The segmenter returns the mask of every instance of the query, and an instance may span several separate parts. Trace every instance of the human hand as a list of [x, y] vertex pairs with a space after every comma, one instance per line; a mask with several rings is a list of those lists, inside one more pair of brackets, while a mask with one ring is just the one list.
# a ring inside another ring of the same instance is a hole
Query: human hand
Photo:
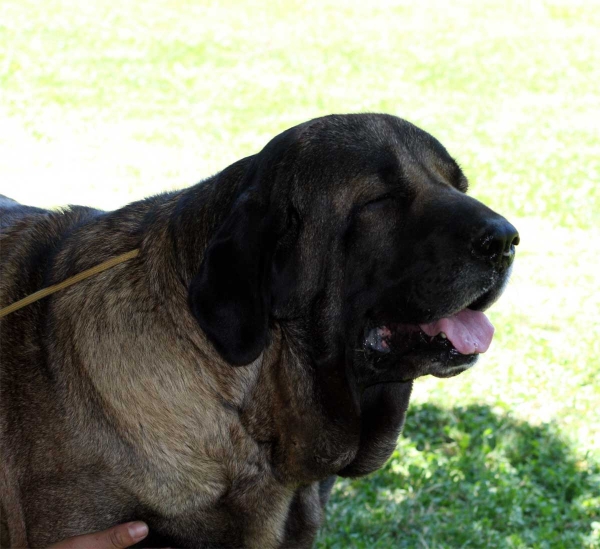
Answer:
[[148, 527], [145, 523], [137, 521], [116, 526], [103, 531], [74, 537], [53, 544], [46, 549], [124, 549], [130, 547], [145, 538], [148, 534]]

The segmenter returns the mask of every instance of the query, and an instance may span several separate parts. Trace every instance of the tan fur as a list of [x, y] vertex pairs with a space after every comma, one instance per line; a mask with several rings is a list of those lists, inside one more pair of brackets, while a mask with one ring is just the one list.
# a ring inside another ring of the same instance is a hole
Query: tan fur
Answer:
[[[211, 507], [241, 478], [245, 484], [239, 503], [256, 511], [247, 528], [248, 547], [275, 547], [282, 541], [284, 525], [294, 489], [270, 480], [262, 464], [269, 460], [268, 449], [260, 447], [240, 423], [239, 417], [222, 403], [238, 408], [265, 384], [270, 384], [269, 373], [280, 359], [280, 345], [274, 344], [252, 364], [243, 368], [231, 368], [217, 355], [187, 308], [185, 289], [163, 261], [169, 255], [160, 248], [169, 244], [165, 229], [159, 226], [140, 243], [140, 256], [48, 298], [49, 303], [32, 306], [19, 317], [15, 313], [2, 322], [27, 323], [44, 306], [48, 306], [53, 316], [62, 320], [56, 325], [55, 341], [49, 349], [50, 360], [61, 361], [62, 389], [68, 393], [70, 410], [46, 420], [53, 423], [39, 426], [52, 432], [73, 432], [73, 441], [61, 449], [57, 457], [63, 464], [49, 458], [41, 467], [49, 472], [69, 461], [70, 448], [94, 462], [100, 459], [107, 468], [118, 472], [126, 490], [164, 516], [174, 516], [197, 509]], [[77, 236], [76, 255], [68, 248], [56, 257], [56, 264], [71, 262], [69, 272], [79, 271], [105, 259], [105, 253], [113, 254], [111, 239], [100, 227], [85, 228]], [[90, 395], [101, 404], [105, 419], [115, 431], [100, 447], [90, 447], [85, 435], [99, 420], [88, 412]], [[136, 461], [128, 464], [114, 449], [114, 435], [135, 449]], [[17, 233], [3, 234], [4, 260], [20, 253]], [[18, 264], [4, 261], [3, 280], [18, 280]], [[51, 532], [36, 532], [32, 538], [46, 542], [56, 541]], [[9, 285], [5, 285], [1, 303], [7, 303], [15, 293]], [[11, 539], [19, 539], [19, 523], [11, 518]], [[140, 479], [138, 459], [153, 473]], [[16, 498], [8, 498], [4, 509], [18, 507]], [[125, 235], [132, 224], [125, 220], [118, 229]], [[19, 478], [19, 469], [8, 474]], [[165, 283], [172, 290], [165, 294]], [[168, 203], [161, 208], [169, 212]]]
[[[375, 327], [391, 296], [399, 312], [418, 293], [419, 315], [452, 315], [481, 297], [481, 280], [496, 283], [485, 292], [493, 301], [509, 276], [481, 261], [462, 277], [455, 277], [456, 252], [472, 263], [469, 232], [479, 227], [454, 227], [475, 217], [484, 228], [487, 217], [500, 224], [500, 216], [458, 191], [467, 184], [457, 165], [438, 142], [405, 121], [386, 115], [349, 115], [320, 118], [284, 132], [253, 157], [243, 159], [195, 187], [134, 203], [109, 213], [78, 207], [52, 212], [21, 205], [0, 196], [0, 308], [138, 247], [138, 256], [0, 319], [0, 448], [2, 453], [0, 543], [40, 548], [70, 536], [101, 530], [127, 520], [146, 520], [151, 528], [150, 546], [227, 547], [298, 549], [312, 547], [335, 476], [358, 476], [377, 470], [392, 452], [405, 417], [413, 379], [428, 373], [447, 375], [447, 364], [419, 347], [391, 361], [364, 350], [366, 330]], [[456, 221], [452, 213], [457, 206], [468, 213]], [[419, 271], [411, 272], [412, 253], [419, 259]], [[445, 235], [439, 244], [428, 235]]]

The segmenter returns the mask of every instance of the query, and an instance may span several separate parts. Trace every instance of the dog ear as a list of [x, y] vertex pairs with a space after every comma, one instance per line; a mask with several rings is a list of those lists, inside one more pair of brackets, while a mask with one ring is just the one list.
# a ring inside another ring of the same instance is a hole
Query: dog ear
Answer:
[[[289, 173], [293, 171], [294, 149], [306, 124], [287, 130], [269, 142], [255, 158], [245, 175], [242, 187], [247, 189], [237, 200], [228, 216], [208, 245], [199, 271], [190, 284], [188, 298], [190, 307], [199, 324], [222, 357], [232, 365], [247, 365], [258, 357], [268, 342], [269, 318], [272, 310], [284, 308], [297, 282], [298, 270], [293, 267], [294, 261], [290, 260], [298, 236], [300, 224], [297, 211], [289, 205], [284, 182], [279, 180], [279, 172]], [[280, 194], [286, 204], [271, 202], [271, 189], [276, 185], [280, 187]]]
[[276, 238], [265, 207], [260, 200], [246, 192], [234, 206], [229, 216], [210, 242], [199, 271], [189, 287], [189, 305], [199, 324], [222, 357], [233, 365], [245, 365], [255, 360], [266, 346], [271, 296], [269, 282], [272, 257]]

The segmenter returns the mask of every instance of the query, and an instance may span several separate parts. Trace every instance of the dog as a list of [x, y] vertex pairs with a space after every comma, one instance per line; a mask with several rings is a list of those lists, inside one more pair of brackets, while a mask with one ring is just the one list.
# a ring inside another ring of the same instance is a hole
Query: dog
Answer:
[[53, 212], [2, 199], [0, 308], [126, 252], [139, 249], [139, 255], [6, 316], [1, 321], [1, 357], [2, 531], [11, 546], [43, 547], [53, 542], [131, 520], [146, 520], [152, 533], [143, 546], [266, 548], [306, 548], [313, 544], [335, 478], [363, 476], [380, 468], [392, 453], [404, 421], [414, 379], [426, 375], [451, 377], [471, 367], [491, 341], [493, 328], [483, 313], [501, 294], [509, 277], [519, 235], [507, 220], [466, 194], [467, 181], [458, 165], [435, 138], [400, 118], [382, 114], [330, 115], [295, 126], [272, 139], [261, 152], [241, 160], [191, 188], [151, 197], [109, 213], [77, 205]]

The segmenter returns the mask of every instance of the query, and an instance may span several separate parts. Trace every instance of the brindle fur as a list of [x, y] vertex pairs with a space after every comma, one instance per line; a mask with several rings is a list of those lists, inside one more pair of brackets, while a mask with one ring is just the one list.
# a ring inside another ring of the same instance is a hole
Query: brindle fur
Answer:
[[[74, 205], [58, 212], [22, 206], [9, 199], [0, 200], [2, 214], [0, 307], [138, 247], [139, 256], [16, 312], [1, 321], [1, 354], [2, 536], [14, 546], [43, 547], [58, 540], [135, 519], [147, 521], [153, 534], [143, 545], [190, 547], [302, 548], [312, 546], [335, 475], [355, 476], [377, 470], [390, 455], [403, 422], [414, 377], [431, 372], [410, 360], [382, 373], [365, 358], [360, 345], [366, 311], [372, 311], [379, 278], [367, 273], [392, 263], [384, 239], [391, 230], [403, 230], [403, 216], [428, 216], [418, 197], [438, 194], [464, 201], [481, 217], [497, 215], [463, 194], [467, 183], [456, 164], [434, 138], [402, 120], [384, 115], [355, 115], [320, 118], [284, 132], [259, 153], [186, 190], [158, 195], [109, 213]], [[365, 206], [392, 184], [412, 199], [396, 213]], [[483, 286], [470, 270], [463, 273], [470, 281], [454, 288], [442, 280], [456, 296], [448, 309], [460, 302], [470, 286]], [[427, 223], [441, 223], [437, 209]], [[360, 284], [374, 285], [361, 293]], [[398, 261], [415, 261], [410, 254]]]

